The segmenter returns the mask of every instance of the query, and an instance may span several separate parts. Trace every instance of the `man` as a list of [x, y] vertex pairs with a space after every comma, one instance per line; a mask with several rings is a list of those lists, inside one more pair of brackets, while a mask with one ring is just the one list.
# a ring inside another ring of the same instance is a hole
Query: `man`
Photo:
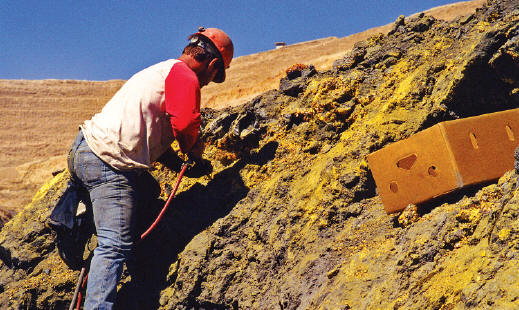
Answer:
[[233, 58], [233, 42], [222, 30], [215, 28], [199, 28], [198, 32], [189, 37], [189, 43], [179, 58], [167, 60], [142, 70], [129, 79], [104, 107], [102, 111], [83, 123], [69, 153], [69, 169], [74, 179], [90, 193], [98, 243], [91, 262], [86, 295], [85, 309], [111, 309], [116, 297], [116, 286], [121, 276], [124, 263], [131, 259], [132, 246], [136, 240], [135, 221], [137, 194], [136, 184], [140, 174], [158, 160], [166, 161], [172, 152], [171, 143], [177, 139], [181, 151], [198, 163], [202, 163], [203, 144], [198, 137], [200, 121], [200, 89], [212, 81], [219, 83], [225, 81], [225, 72]]

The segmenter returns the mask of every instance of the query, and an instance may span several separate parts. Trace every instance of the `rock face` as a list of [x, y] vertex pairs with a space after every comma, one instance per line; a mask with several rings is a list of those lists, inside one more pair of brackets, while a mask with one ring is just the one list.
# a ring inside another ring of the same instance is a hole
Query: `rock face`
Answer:
[[[295, 66], [281, 83], [281, 90], [269, 91], [241, 106], [219, 111], [205, 109], [203, 131], [208, 142], [207, 157], [214, 162], [214, 175], [197, 179], [184, 179], [172, 206], [157, 229], [136, 248], [139, 269], [132, 279], [125, 273], [119, 289], [118, 309], [447, 309], [473, 308], [503, 309], [519, 307], [519, 236], [519, 198], [516, 172], [508, 172], [498, 182], [474, 187], [414, 208], [406, 221], [385, 213], [364, 157], [369, 153], [442, 121], [517, 107], [519, 103], [519, 1], [500, 1], [494, 0], [470, 16], [447, 23], [424, 15], [411, 19], [399, 18], [388, 35], [378, 35], [360, 43], [329, 71], [306, 73], [308, 66]], [[0, 234], [0, 309], [67, 309], [78, 273], [66, 268], [57, 255], [53, 234], [45, 224], [46, 217], [64, 189], [67, 177], [66, 170], [47, 183], [24, 210], [4, 226]], [[158, 165], [151, 178], [143, 181], [143, 191], [150, 194], [141, 207], [140, 227], [143, 231], [160, 210], [176, 174]]]

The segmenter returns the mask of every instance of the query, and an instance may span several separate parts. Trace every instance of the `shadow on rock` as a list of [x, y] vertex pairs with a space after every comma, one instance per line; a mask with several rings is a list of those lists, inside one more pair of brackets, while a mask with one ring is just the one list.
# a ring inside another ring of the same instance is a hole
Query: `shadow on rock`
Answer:
[[[230, 167], [220, 172], [205, 186], [198, 183], [194, 185], [188, 190], [177, 195], [172, 201], [162, 220], [150, 234], [136, 247], [136, 268], [129, 267], [132, 280], [123, 284], [118, 294], [117, 309], [155, 309], [159, 307], [159, 300], [160, 292], [164, 287], [170, 265], [177, 260], [178, 255], [195, 236], [212, 225], [215, 221], [228, 215], [233, 208], [248, 194], [249, 189], [244, 183], [240, 175], [240, 170], [244, 168], [246, 164], [262, 165], [273, 159], [278, 145], [275, 141], [266, 145], [256, 153], [252, 154], [249, 158], [240, 160]], [[154, 220], [164, 205], [164, 201], [156, 198], [140, 207], [138, 218], [138, 229], [144, 231]], [[157, 184], [150, 180], [145, 187], [156, 187], [148, 192], [156, 193]]]
[[465, 187], [443, 195], [436, 198], [431, 199], [424, 203], [418, 205], [418, 212], [420, 216], [424, 216], [424, 215], [429, 213], [436, 208], [444, 204], [454, 204], [459, 201], [465, 197], [473, 197], [479, 191], [483, 188], [492, 184], [496, 182], [493, 180]]

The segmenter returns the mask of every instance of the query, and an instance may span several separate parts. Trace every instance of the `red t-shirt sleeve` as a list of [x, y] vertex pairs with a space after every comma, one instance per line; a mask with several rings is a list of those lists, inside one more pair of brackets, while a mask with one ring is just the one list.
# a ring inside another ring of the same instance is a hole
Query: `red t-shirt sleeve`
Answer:
[[200, 89], [198, 79], [195, 73], [183, 62], [179, 62], [174, 64], [165, 81], [165, 105], [166, 111], [170, 116], [170, 120], [174, 135], [179, 144], [180, 148], [183, 153], [189, 152], [196, 142], [198, 135], [201, 118], [200, 113]]

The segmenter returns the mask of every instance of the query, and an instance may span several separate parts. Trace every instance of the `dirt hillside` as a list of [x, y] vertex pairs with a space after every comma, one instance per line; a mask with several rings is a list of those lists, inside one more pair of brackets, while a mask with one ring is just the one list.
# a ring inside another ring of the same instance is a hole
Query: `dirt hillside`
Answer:
[[[280, 79], [285, 73], [285, 69], [296, 63], [312, 64], [319, 70], [329, 69], [334, 61], [343, 56], [345, 52], [351, 49], [356, 42], [366, 39], [375, 33], [387, 33], [393, 25], [386, 25], [370, 29], [360, 33], [341, 38], [333, 37], [291, 45], [280, 49], [245, 56], [234, 59], [226, 82], [220, 85], [212, 83], [203, 90], [204, 103], [206, 107], [217, 108], [242, 104], [266, 90], [278, 88]], [[457, 3], [430, 9], [423, 13], [439, 19], [451, 20], [462, 15], [467, 15], [473, 12], [485, 2], [484, 0], [477, 0]]]
[[[150, 236], [136, 247], [136, 273], [124, 272], [115, 309], [282, 309], [299, 310], [342, 309], [519, 309], [519, 175], [514, 168], [497, 180], [464, 189], [417, 206], [411, 205], [401, 214], [386, 214], [366, 160], [368, 154], [441, 122], [519, 107], [519, 9], [519, 1], [491, 0], [475, 13], [448, 22], [425, 15], [398, 19], [386, 34], [379, 33], [359, 42], [327, 71], [303, 65], [294, 67], [283, 76], [277, 88], [265, 92], [241, 105], [219, 109], [204, 109], [203, 133], [208, 143], [206, 155], [215, 166], [210, 176], [183, 179], [173, 205]], [[67, 309], [79, 272], [67, 268], [58, 256], [54, 234], [44, 222], [65, 187], [69, 172], [63, 171], [42, 186], [31, 202], [0, 230], [0, 309]], [[177, 174], [157, 164], [155, 170], [142, 174], [140, 193], [149, 194], [138, 211], [138, 231], [144, 231], [160, 211]], [[438, 169], [427, 178], [444, 177], [445, 171]]]
[[[103, 82], [60, 80], [27, 81], [23, 80], [0, 80], [0, 208], [6, 217], [14, 213], [29, 202], [34, 193], [52, 173], [65, 167], [65, 154], [75, 134], [78, 125], [101, 109], [104, 104], [118, 89], [125, 81], [109, 81]], [[220, 84], [212, 84], [203, 89], [203, 99], [202, 106], [216, 108], [242, 104], [264, 91], [277, 88], [286, 68], [296, 63], [314, 64], [318, 70], [329, 69], [334, 60], [341, 57], [352, 48], [354, 43], [367, 38], [375, 33], [386, 33], [392, 25], [385, 25], [343, 38], [332, 37], [293, 45], [279, 49], [236, 58], [229, 69], [227, 82]], [[468, 15], [483, 4], [484, 0], [474, 0], [431, 9], [426, 14], [449, 20], [461, 15]]]
[[99, 111], [104, 104], [122, 85], [123, 81], [92, 82], [84, 81], [56, 80], [27, 81], [21, 80], [0, 80], [0, 210], [14, 213], [27, 203], [44, 181], [50, 177], [52, 172], [65, 167], [65, 155], [79, 124], [84, 120]]

